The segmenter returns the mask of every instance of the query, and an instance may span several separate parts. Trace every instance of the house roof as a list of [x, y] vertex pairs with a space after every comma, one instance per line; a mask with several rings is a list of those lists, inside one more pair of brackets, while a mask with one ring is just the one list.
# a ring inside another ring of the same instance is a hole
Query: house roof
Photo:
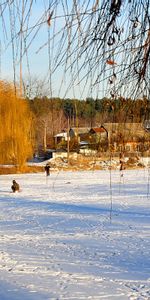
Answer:
[[63, 132], [58, 134], [57, 134], [53, 137], [62, 137], [66, 138], [67, 136], [67, 132]]
[[96, 133], [101, 133], [106, 132], [106, 130], [102, 125], [101, 127], [91, 128], [91, 130], [92, 130]]
[[113, 134], [117, 134], [121, 133], [125, 134], [129, 136], [132, 135], [143, 136], [147, 134], [142, 123], [104, 123], [103, 125], [107, 130], [107, 131], [112, 133]]
[[89, 127], [73, 127], [69, 129], [73, 130], [75, 134], [81, 134], [88, 133], [90, 129]]
[[125, 123], [104, 123], [103, 125], [106, 129], [108, 128], [109, 130], [116, 129], [116, 130], [119, 129], [137, 130], [136, 129], [142, 130], [143, 128], [143, 124], [141, 123], [129, 123], [123, 122]]

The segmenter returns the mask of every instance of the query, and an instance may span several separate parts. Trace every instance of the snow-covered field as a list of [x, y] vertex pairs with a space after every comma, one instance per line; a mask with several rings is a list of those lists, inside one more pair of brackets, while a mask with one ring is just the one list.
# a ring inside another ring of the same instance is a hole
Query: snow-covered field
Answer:
[[[107, 171], [53, 172], [47, 180], [44, 173], [34, 174], [0, 175], [0, 300], [43, 300], [47, 299], [84, 300], [90, 299], [95, 300], [123, 300], [127, 299], [134, 300], [150, 299], [150, 179], [150, 175], [147, 169], [142, 170], [126, 170], [123, 177], [120, 177], [119, 171]], [[21, 192], [13, 194], [10, 189], [12, 179], [16, 179], [21, 187]]]

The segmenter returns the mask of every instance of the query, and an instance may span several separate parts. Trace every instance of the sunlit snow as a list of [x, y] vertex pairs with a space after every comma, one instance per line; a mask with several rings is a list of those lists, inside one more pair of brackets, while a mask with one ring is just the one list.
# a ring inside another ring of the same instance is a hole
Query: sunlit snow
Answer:
[[[125, 170], [122, 178], [118, 170], [114, 171], [105, 170], [101, 171], [60, 172], [53, 172], [47, 179], [44, 173], [32, 174], [0, 175], [0, 300], [53, 300], [80, 300], [102, 300], [123, 300], [127, 299], [134, 300], [150, 299], [150, 185], [148, 169], [138, 170]], [[21, 192], [12, 193], [10, 187], [14, 178], [21, 185]]]

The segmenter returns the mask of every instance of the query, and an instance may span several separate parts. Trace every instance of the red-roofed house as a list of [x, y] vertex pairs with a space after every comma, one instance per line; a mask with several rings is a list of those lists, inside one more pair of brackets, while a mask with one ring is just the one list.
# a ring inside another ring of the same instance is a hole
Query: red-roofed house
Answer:
[[105, 140], [105, 141], [108, 140], [108, 132], [104, 126], [100, 126], [102, 127], [95, 127], [90, 129], [89, 134], [91, 137], [92, 138], [94, 138], [96, 143], [97, 143], [101, 142]]

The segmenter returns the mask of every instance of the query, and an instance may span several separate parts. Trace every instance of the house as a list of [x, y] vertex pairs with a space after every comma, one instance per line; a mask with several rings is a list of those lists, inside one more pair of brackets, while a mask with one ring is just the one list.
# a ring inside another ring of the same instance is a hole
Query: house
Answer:
[[150, 144], [146, 142], [147, 143], [143, 143], [137, 140], [138, 141], [135, 140], [131, 141], [126, 141], [122, 143], [118, 143], [118, 144], [114, 146], [114, 150], [118, 152], [134, 153], [141, 152], [145, 152], [149, 150], [150, 148]]
[[122, 139], [123, 137], [129, 140], [136, 136], [136, 137], [140, 137], [147, 136], [148, 138], [148, 135], [142, 123], [128, 123], [124, 122], [126, 123], [104, 123], [103, 125], [106, 129], [108, 133], [108, 138], [110, 142], [113, 138], [119, 137]]
[[148, 150], [150, 146], [150, 136], [149, 132], [145, 129], [142, 123], [104, 123], [104, 127], [107, 129], [108, 133], [109, 148], [113, 149], [114, 152], [121, 151], [119, 152], [124, 151], [128, 153], [131, 152], [139, 152], [148, 151]]
[[[131, 153], [140, 152], [146, 152], [150, 151], [150, 133], [148, 129], [149, 122], [145, 129], [145, 126], [141, 123], [103, 123], [98, 127], [94, 127], [90, 128], [86, 127], [78, 127], [70, 128], [69, 133], [69, 140], [71, 141], [76, 138], [76, 141], [79, 145], [80, 150], [89, 151], [89, 149], [96, 149], [100, 152], [113, 151], [114, 153], [121, 152]], [[56, 143], [63, 141], [67, 141], [67, 132], [63, 132], [55, 135], [55, 139]]]
[[90, 129], [89, 134], [90, 138], [94, 137], [95, 142], [98, 143], [104, 141], [108, 139], [108, 133], [107, 129], [103, 126], [99, 126], [101, 127], [95, 127]]
[[55, 144], [58, 144], [64, 141], [68, 141], [67, 140], [68, 137], [67, 132], [62, 132], [60, 133], [59, 133], [54, 136], [55, 142]]
[[71, 129], [70, 127], [69, 133], [70, 139], [75, 138], [77, 138], [78, 143], [81, 141], [87, 140], [87, 137], [89, 133], [90, 128], [86, 127], [72, 127]]

